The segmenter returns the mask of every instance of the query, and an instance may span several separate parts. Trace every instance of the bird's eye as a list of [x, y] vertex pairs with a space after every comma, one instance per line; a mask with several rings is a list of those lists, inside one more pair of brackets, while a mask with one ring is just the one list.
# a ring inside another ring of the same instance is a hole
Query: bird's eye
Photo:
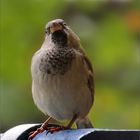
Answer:
[[48, 27], [46, 30], [45, 28], [45, 33], [49, 35], [50, 33], [50, 31]]
[[67, 25], [64, 21], [63, 24], [64, 26], [68, 26]]

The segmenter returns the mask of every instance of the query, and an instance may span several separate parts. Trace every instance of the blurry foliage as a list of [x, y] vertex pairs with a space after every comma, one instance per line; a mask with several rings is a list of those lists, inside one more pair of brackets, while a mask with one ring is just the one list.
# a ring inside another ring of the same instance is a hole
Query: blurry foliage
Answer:
[[49, 1], [41, 0], [28, 0], [23, 1], [13, 0], [12, 1], [6, 0], [1, 0], [0, 5], [1, 10], [0, 29], [0, 80], [0, 126], [3, 131], [15, 125], [23, 123], [33, 123], [44, 121], [45, 117], [36, 107], [33, 102], [31, 95], [31, 83], [30, 64], [33, 53], [40, 47], [44, 37], [44, 28], [46, 23], [51, 20], [57, 18], [63, 18], [79, 36], [83, 46], [94, 66], [96, 87], [95, 102], [89, 116], [95, 127], [102, 128], [117, 128], [136, 129], [140, 128], [139, 96], [140, 90], [139, 84], [140, 80], [139, 68], [140, 62], [139, 54], [140, 50], [139, 34], [140, 28], [140, 15], [138, 5], [138, 1], [128, 1], [123, 2], [119, 1], [114, 2], [104, 1], [72, 1], [47, 0]]

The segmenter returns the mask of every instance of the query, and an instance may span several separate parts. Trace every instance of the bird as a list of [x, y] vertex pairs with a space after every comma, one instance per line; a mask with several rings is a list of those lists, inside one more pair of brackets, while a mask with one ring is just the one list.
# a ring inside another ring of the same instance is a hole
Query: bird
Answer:
[[65, 127], [55, 128], [49, 131], [56, 131], [64, 128], [68, 129], [71, 128], [75, 121], [78, 130], [80, 128], [92, 128], [93, 126], [87, 116], [94, 102], [94, 74], [92, 65], [85, 52], [81, 45], [79, 37], [74, 32], [67, 24], [63, 19], [54, 19], [47, 23], [45, 27], [45, 38], [43, 43], [40, 49], [33, 55], [31, 64], [32, 86], [32, 96], [35, 104], [44, 114], [49, 116], [47, 120], [35, 131], [29, 136], [29, 139], [33, 139], [37, 134], [42, 132], [48, 129], [48, 125], [51, 119], [54, 119], [58, 121], [68, 120], [69, 124]]

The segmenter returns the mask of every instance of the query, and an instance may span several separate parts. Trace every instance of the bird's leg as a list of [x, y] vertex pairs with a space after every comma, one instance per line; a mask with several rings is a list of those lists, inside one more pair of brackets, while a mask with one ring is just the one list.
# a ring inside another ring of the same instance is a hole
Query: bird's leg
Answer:
[[53, 118], [51, 117], [49, 117], [41, 126], [45, 131], [48, 127], [48, 124], [51, 119]]
[[48, 129], [48, 132], [52, 133], [57, 132], [61, 130], [63, 130], [70, 129], [77, 118], [77, 115], [75, 114], [72, 119], [66, 127], [64, 126], [60, 126], [53, 128]]
[[48, 130], [47, 126], [48, 127], [49, 120], [50, 122], [51, 117], [49, 117], [41, 126], [40, 128], [39, 128], [35, 131], [29, 133], [29, 137], [28, 140], [32, 140], [37, 134], [41, 133], [46, 130]]
[[77, 114], [75, 114], [72, 119], [69, 123], [66, 128], [68, 128], [68, 129], [72, 127], [73, 124], [77, 118]]

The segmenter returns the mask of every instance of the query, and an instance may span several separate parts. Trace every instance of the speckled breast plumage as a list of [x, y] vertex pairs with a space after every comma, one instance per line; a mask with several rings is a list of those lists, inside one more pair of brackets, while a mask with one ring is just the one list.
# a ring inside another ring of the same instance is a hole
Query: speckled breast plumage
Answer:
[[75, 53], [73, 49], [69, 48], [55, 48], [51, 49], [48, 49], [48, 50], [45, 55], [41, 58], [41, 61], [39, 67], [40, 71], [44, 72], [45, 73], [53, 75], [60, 74], [62, 75], [66, 73], [64, 72], [67, 72], [71, 65], [72, 61], [75, 57]]

